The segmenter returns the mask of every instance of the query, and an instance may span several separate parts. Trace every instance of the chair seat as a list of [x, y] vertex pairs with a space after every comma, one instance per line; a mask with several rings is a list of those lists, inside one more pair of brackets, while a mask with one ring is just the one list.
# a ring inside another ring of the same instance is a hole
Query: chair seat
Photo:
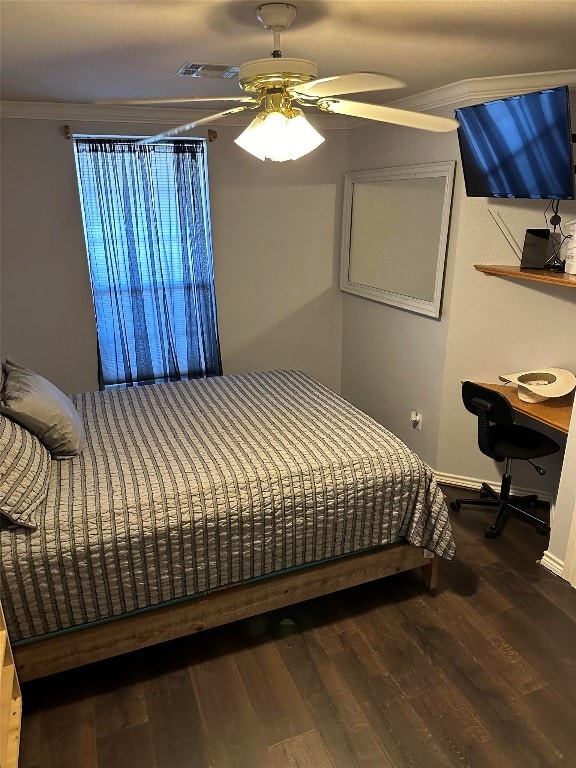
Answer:
[[557, 443], [546, 435], [530, 428], [515, 424], [505, 426], [493, 424], [488, 429], [488, 439], [494, 452], [500, 456], [513, 459], [533, 459], [549, 455], [558, 451], [560, 447]]
[[502, 393], [470, 381], [464, 381], [462, 385], [462, 397], [466, 409], [478, 418], [478, 446], [484, 454], [498, 461], [506, 461], [499, 494], [484, 482], [482, 486], [483, 493], [481, 499], [457, 499], [451, 503], [451, 508], [457, 511], [463, 503], [497, 507], [496, 519], [491, 527], [485, 531], [485, 537], [494, 538], [501, 534], [511, 516], [515, 516], [534, 526], [537, 532], [543, 534], [550, 533], [548, 523], [525, 509], [525, 505], [535, 506], [538, 499], [536, 494], [519, 497], [511, 495], [512, 474], [511, 466], [514, 459], [528, 460], [540, 475], [545, 474], [545, 469], [535, 464], [532, 460], [555, 453], [561, 449], [555, 441], [539, 431], [516, 424], [514, 411], [511, 404]]

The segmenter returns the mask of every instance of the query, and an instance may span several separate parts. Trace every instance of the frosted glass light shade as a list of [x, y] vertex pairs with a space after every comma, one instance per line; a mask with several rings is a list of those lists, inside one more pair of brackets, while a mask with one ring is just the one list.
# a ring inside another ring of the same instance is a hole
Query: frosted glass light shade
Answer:
[[312, 151], [325, 140], [308, 122], [301, 111], [293, 109], [289, 117], [278, 111], [271, 111], [257, 116], [235, 141], [238, 146], [262, 160], [268, 159], [279, 162], [298, 159]]

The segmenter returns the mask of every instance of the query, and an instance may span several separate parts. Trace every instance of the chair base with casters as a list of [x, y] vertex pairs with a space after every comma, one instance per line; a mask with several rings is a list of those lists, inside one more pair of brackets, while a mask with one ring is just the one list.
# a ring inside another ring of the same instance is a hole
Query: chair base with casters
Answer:
[[530, 512], [526, 507], [533, 509], [538, 501], [538, 495], [510, 496], [512, 459], [527, 460], [541, 476], [546, 471], [533, 463], [533, 459], [553, 454], [561, 447], [552, 439], [540, 432], [514, 423], [514, 412], [510, 404], [502, 394], [472, 382], [463, 382], [462, 395], [465, 407], [478, 417], [478, 444], [481, 452], [499, 462], [506, 462], [499, 493], [487, 484], [482, 482], [479, 499], [456, 499], [449, 505], [452, 510], [457, 511], [465, 504], [480, 507], [486, 506], [496, 508], [497, 512], [495, 522], [485, 532], [486, 538], [496, 538], [501, 534], [509, 518], [514, 516], [534, 526], [537, 532], [546, 535], [551, 531], [548, 523]]
[[[480, 490], [480, 498], [472, 499], [457, 499], [450, 503], [450, 508], [454, 511], [459, 511], [462, 505], [483, 506], [497, 508], [496, 518], [492, 526], [485, 531], [485, 537], [492, 539], [498, 537], [502, 532], [508, 520], [512, 515], [534, 526], [537, 532], [543, 535], [548, 535], [550, 531], [548, 523], [527, 511], [523, 506], [535, 507], [539, 497], [535, 494], [520, 496], [510, 496], [509, 492], [511, 481], [510, 467], [508, 465], [502, 479], [502, 485], [499, 493], [486, 483], [482, 483]], [[507, 465], [512, 463], [509, 459]]]

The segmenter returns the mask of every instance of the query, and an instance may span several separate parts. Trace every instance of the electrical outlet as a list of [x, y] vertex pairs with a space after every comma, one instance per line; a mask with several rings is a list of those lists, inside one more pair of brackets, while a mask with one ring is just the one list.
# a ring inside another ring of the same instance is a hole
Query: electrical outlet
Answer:
[[422, 414], [412, 409], [410, 416], [410, 420], [414, 429], [421, 430], [422, 428]]

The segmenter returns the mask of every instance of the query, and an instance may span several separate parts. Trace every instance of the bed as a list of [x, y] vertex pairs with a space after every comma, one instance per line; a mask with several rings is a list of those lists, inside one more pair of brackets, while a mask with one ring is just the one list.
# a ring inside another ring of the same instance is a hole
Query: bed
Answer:
[[434, 587], [438, 558], [452, 559], [455, 549], [445, 501], [431, 470], [393, 434], [313, 378], [300, 371], [271, 371], [73, 395], [70, 399], [84, 424], [86, 443], [77, 457], [51, 461], [47, 497], [34, 516], [35, 529], [4, 528], [0, 537], [0, 595], [21, 681], [33, 679], [410, 569], [422, 568], [427, 585]]

